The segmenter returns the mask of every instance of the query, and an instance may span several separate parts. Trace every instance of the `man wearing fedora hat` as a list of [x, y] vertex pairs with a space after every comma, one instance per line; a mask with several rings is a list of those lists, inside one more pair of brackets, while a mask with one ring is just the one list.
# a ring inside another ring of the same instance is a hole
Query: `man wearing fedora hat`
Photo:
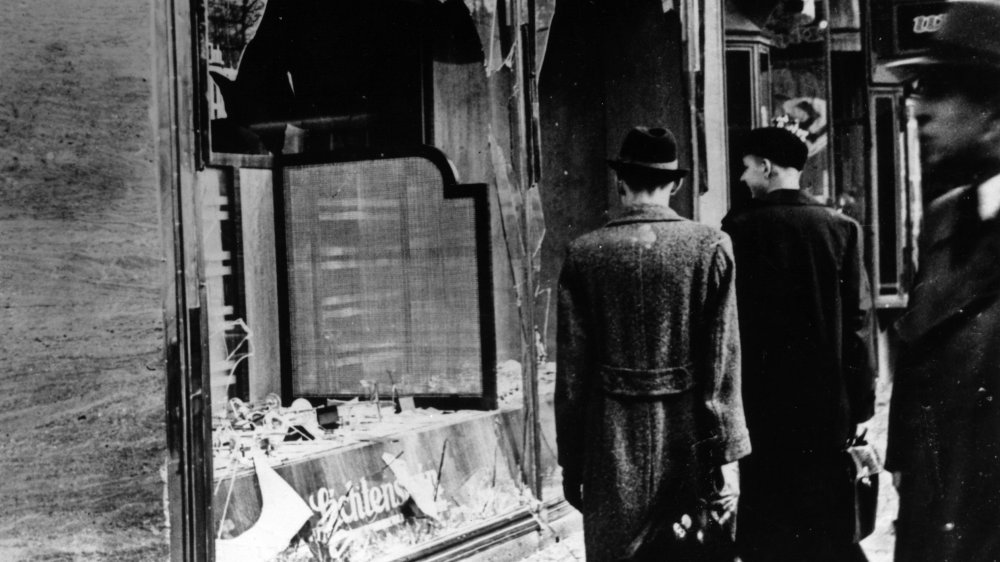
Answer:
[[896, 562], [980, 562], [1000, 560], [1000, 254], [1000, 5], [1000, 0], [950, 2], [943, 23], [926, 52], [889, 64], [903, 79], [911, 83], [925, 177], [940, 187], [929, 195], [920, 236], [919, 267], [905, 315], [894, 325], [899, 345], [894, 377], [886, 467], [892, 472], [901, 499], [896, 529]]
[[[587, 561], [643, 560], [650, 523], [677, 523], [679, 535], [698, 533], [692, 526], [700, 500], [709, 499], [715, 523], [732, 523], [739, 485], [734, 462], [750, 452], [742, 408], [733, 261], [729, 238], [719, 230], [681, 218], [668, 204], [688, 171], [678, 168], [676, 141], [667, 129], [638, 127], [627, 133], [618, 158], [608, 162], [618, 176], [623, 215], [570, 243], [559, 281], [556, 395], [555, 399], [558, 453], [566, 499], [583, 513]], [[655, 560], [670, 559], [669, 550], [656, 552]]]
[[850, 507], [842, 484], [847, 482], [839, 459], [857, 424], [868, 420], [874, 412], [875, 382], [874, 317], [869, 283], [863, 266], [861, 228], [854, 220], [821, 204], [800, 189], [800, 176], [809, 152], [795, 123], [752, 130], [743, 143], [744, 180], [755, 199], [746, 208], [733, 210], [723, 221], [723, 229], [732, 237], [736, 262], [742, 356], [743, 397], [753, 454], [741, 462], [742, 496], [737, 538], [744, 562], [852, 562], [866, 559], [854, 540]]

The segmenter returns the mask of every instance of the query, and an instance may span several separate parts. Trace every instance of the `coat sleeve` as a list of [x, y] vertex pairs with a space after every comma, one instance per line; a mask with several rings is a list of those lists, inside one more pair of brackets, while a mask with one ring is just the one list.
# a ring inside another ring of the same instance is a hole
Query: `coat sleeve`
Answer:
[[841, 271], [840, 285], [842, 289], [843, 363], [844, 378], [851, 410], [851, 423], [862, 423], [874, 415], [875, 389], [877, 370], [875, 348], [875, 321], [870, 284], [862, 260], [861, 234], [859, 225], [852, 222]]
[[585, 414], [588, 389], [591, 378], [589, 370], [594, 363], [588, 359], [588, 321], [589, 310], [581, 279], [573, 263], [572, 256], [568, 256], [560, 274], [558, 289], [557, 335], [558, 356], [554, 399], [558, 460], [566, 478], [582, 479], [585, 454]]
[[708, 421], [706, 434], [699, 441], [709, 462], [719, 465], [734, 461], [750, 453], [750, 442], [744, 415], [741, 385], [741, 361], [735, 278], [735, 265], [729, 236], [724, 236], [716, 244], [708, 270], [707, 289], [704, 312], [699, 337], [703, 339], [699, 346], [704, 352], [699, 371], [705, 375], [701, 390]]

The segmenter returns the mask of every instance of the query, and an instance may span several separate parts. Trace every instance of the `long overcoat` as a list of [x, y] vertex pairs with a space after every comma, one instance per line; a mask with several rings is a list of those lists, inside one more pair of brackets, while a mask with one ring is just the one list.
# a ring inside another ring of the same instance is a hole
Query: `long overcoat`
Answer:
[[1000, 560], [1000, 219], [983, 221], [978, 218], [976, 190], [961, 187], [932, 202], [926, 213], [920, 243], [920, 267], [907, 312], [895, 326], [901, 346], [894, 379], [886, 468], [902, 473], [895, 562], [983, 562]]
[[768, 193], [723, 219], [723, 229], [732, 237], [738, 271], [737, 279], [743, 362], [743, 398], [754, 454], [741, 465], [742, 495], [738, 531], [745, 558], [770, 553], [781, 559], [806, 559], [790, 553], [838, 549], [837, 559], [851, 544], [848, 479], [837, 459], [856, 424], [871, 418], [874, 409], [876, 369], [874, 339], [874, 315], [869, 282], [863, 266], [860, 225], [848, 217], [822, 205], [799, 190], [782, 189]]
[[874, 317], [870, 286], [863, 266], [860, 226], [850, 218], [820, 204], [801, 191], [783, 189], [754, 200], [749, 207], [724, 218], [723, 229], [732, 237], [738, 270], [738, 292], [742, 342], [743, 388], [747, 420], [755, 453], [826, 451], [840, 451], [856, 424], [871, 418], [874, 410], [875, 353], [874, 348]]
[[682, 218], [668, 208], [656, 206], [629, 207], [623, 216], [571, 243], [559, 279], [557, 382], [555, 400], [559, 464], [570, 478], [579, 478], [583, 484], [583, 510], [587, 561], [615, 561], [652, 511], [657, 498], [667, 498], [679, 515], [706, 491], [700, 487], [708, 466], [730, 462], [750, 453], [740, 394], [738, 322], [734, 286], [734, 266], [728, 237], [718, 230]]

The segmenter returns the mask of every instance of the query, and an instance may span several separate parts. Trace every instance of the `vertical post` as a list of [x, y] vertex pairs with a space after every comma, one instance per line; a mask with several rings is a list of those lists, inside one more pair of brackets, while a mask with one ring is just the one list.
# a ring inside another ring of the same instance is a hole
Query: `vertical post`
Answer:
[[923, 193], [922, 170], [919, 151], [919, 132], [913, 101], [904, 98], [903, 103], [905, 114], [905, 133], [903, 137], [905, 145], [905, 188], [908, 204], [906, 211], [906, 255], [905, 274], [903, 282], [908, 299], [921, 257], [919, 253], [919, 242], [920, 227], [923, 215]]
[[536, 278], [533, 261], [534, 257], [530, 237], [529, 190], [536, 187], [538, 167], [534, 128], [538, 123], [528, 116], [534, 116], [532, 93], [534, 86], [534, 52], [535, 20], [533, 0], [510, 0], [512, 4], [510, 14], [516, 36], [513, 46], [517, 63], [514, 75], [514, 88], [517, 155], [519, 165], [520, 215], [521, 239], [524, 245], [522, 265], [524, 286], [522, 292], [524, 296], [520, 312], [524, 405], [525, 419], [523, 471], [525, 479], [536, 498], [541, 499], [540, 432], [538, 412], [537, 361], [535, 346], [535, 296]]
[[829, 191], [828, 196], [832, 202], [836, 203], [838, 195], [837, 182], [835, 130], [833, 115], [833, 101], [832, 58], [832, 32], [830, 19], [831, 15], [830, 6], [830, 0], [822, 0], [823, 15], [826, 24], [823, 30], [823, 53], [825, 89], [827, 109], [827, 146], [825, 150], [829, 181]]
[[173, 9], [171, 1], [155, 1], [150, 3], [153, 26], [153, 43], [152, 60], [154, 83], [153, 95], [154, 99], [153, 125], [157, 140], [158, 169], [157, 174], [160, 186], [161, 230], [164, 243], [165, 277], [168, 281], [163, 294], [166, 392], [167, 458], [166, 498], [170, 533], [169, 542], [172, 562], [191, 559], [185, 539], [184, 480], [181, 476], [185, 446], [183, 426], [184, 409], [181, 397], [187, 392], [181, 355], [185, 318], [179, 314], [183, 283], [180, 278], [177, 242], [180, 225], [174, 216], [174, 162], [171, 138], [174, 118], [171, 111], [174, 90], [170, 81], [164, 78], [173, 66], [172, 29]]
[[682, 8], [682, 43], [684, 50], [684, 70], [688, 117], [690, 130], [691, 168], [687, 188], [692, 192], [692, 220], [700, 220], [700, 211], [699, 198], [701, 187], [701, 148], [698, 117], [699, 105], [699, 89], [698, 78], [701, 71], [701, 46], [702, 36], [701, 25], [703, 10], [700, 0], [683, 0], [681, 4]]
[[160, 185], [161, 221], [169, 283], [164, 298], [167, 393], [166, 397], [168, 442], [167, 485], [170, 528], [171, 561], [212, 561], [214, 544], [211, 538], [211, 490], [212, 458], [206, 448], [211, 438], [207, 357], [203, 356], [206, 319], [203, 314], [205, 300], [198, 237], [198, 209], [193, 186], [196, 154], [192, 105], [195, 101], [193, 48], [192, 3], [170, 0], [153, 0], [152, 5], [153, 39], [154, 126], [158, 159], [157, 177]]

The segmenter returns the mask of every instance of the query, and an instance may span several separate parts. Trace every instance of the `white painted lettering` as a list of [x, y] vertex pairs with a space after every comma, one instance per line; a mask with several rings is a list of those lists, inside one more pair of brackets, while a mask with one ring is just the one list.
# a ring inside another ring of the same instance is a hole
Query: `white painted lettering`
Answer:
[[387, 507], [383, 502], [384, 497], [382, 491], [379, 487], [372, 487], [369, 492], [369, 501], [375, 513], [381, 513], [385, 512]]
[[943, 14], [933, 14], [935, 15], [917, 16], [913, 18], [913, 32], [917, 34], [933, 33], [939, 30], [944, 23], [945, 15]]
[[[395, 480], [374, 485], [363, 478], [355, 486], [349, 481], [344, 483], [344, 494], [337, 494], [336, 488], [320, 487], [308, 496], [307, 502], [311, 509], [320, 515], [318, 526], [331, 531], [338, 521], [344, 525], [359, 523], [366, 528], [377, 522], [390, 526], [395, 523], [384, 523], [388, 521], [402, 521], [402, 514], [390, 514], [409, 498], [410, 492], [403, 484]], [[438, 475], [434, 469], [420, 471], [412, 476], [416, 485], [432, 487], [436, 487]]]

